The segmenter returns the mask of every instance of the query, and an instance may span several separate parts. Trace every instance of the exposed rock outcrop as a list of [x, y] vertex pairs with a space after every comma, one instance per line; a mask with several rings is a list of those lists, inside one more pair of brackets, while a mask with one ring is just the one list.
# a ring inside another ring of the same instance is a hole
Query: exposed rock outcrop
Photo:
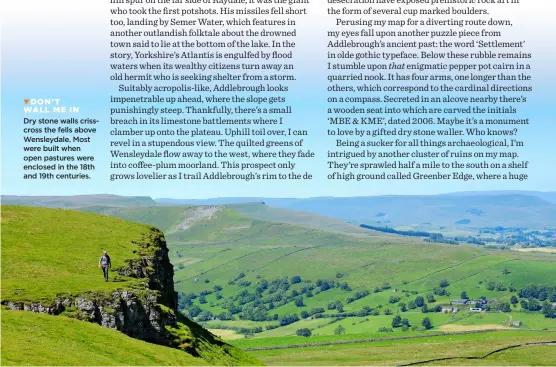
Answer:
[[51, 301], [31, 302], [5, 302], [11, 310], [20, 310], [57, 315], [64, 312], [68, 316], [97, 323], [105, 327], [116, 329], [132, 337], [160, 344], [171, 345], [166, 326], [177, 327], [177, 319], [175, 315], [177, 310], [177, 294], [174, 290], [173, 277], [173, 269], [168, 257], [168, 251], [162, 232], [152, 228], [150, 233], [144, 235], [141, 241], [135, 242], [138, 246], [138, 258], [127, 260], [127, 266], [114, 269], [119, 276], [132, 277], [138, 280], [128, 289], [119, 290], [108, 293], [85, 293], [77, 295], [68, 295], [57, 298]]
[[178, 313], [178, 297], [174, 289], [173, 268], [169, 260], [167, 248], [163, 233], [153, 227], [141, 240], [137, 242], [137, 258], [126, 260], [126, 266], [113, 269], [119, 276], [135, 278], [132, 282], [123, 283], [123, 289], [110, 292], [86, 292], [76, 295], [59, 295], [56, 299], [27, 302], [14, 302], [7, 300], [1, 302], [13, 310], [20, 310], [57, 315], [61, 314], [82, 320], [96, 323], [105, 327], [118, 330], [131, 337], [158, 344], [181, 349], [197, 357], [201, 357], [213, 364], [258, 364], [260, 363], [243, 352], [221, 341], [208, 331]]

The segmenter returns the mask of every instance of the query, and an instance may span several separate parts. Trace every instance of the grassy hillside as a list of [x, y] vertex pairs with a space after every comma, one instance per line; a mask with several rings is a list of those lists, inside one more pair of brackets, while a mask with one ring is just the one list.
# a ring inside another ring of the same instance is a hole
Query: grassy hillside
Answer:
[[268, 221], [277, 222], [302, 226], [333, 232], [342, 232], [354, 234], [364, 234], [368, 235], [369, 231], [335, 218], [321, 216], [317, 214], [280, 208], [275, 208], [259, 203], [242, 203], [238, 204], [228, 204], [226, 206], [233, 210], [251, 217]]
[[87, 291], [101, 291], [124, 287], [131, 279], [120, 278], [120, 282], [104, 282], [102, 270], [97, 267], [102, 250], [106, 249], [110, 255], [114, 268], [124, 265], [127, 259], [137, 258], [138, 247], [133, 241], [140, 240], [142, 235], [148, 233], [150, 226], [132, 223], [117, 219], [67, 210], [10, 206], [2, 206], [1, 220], [2, 236], [2, 300], [34, 300], [54, 297], [59, 293], [75, 293]]
[[155, 205], [156, 203], [149, 197], [129, 197], [113, 195], [88, 195], [66, 196], [26, 196], [2, 195], [1, 200], [3, 205], [15, 205], [34, 206], [54, 208], [80, 208], [97, 205], [102, 206], [122, 207]]
[[2, 354], [1, 361], [2, 365], [70, 366], [75, 365], [84, 366], [135, 365], [154, 366], [165, 366], [188, 365], [198, 366], [207, 364], [203, 359], [194, 357], [179, 350], [160, 346], [131, 338], [117, 331], [105, 328], [98, 325], [59, 316], [53, 316], [17, 311], [2, 311]]
[[[288, 224], [333, 232], [341, 232], [353, 234], [373, 235], [374, 233], [335, 218], [320, 216], [316, 214], [278, 208], [269, 207], [263, 203], [237, 203], [233, 204], [213, 206], [209, 205], [199, 206], [178, 205], [172, 206], [155, 206], [136, 208], [117, 208], [101, 206], [96, 206], [79, 209], [83, 211], [102, 214], [125, 219], [134, 222], [151, 224], [160, 228], [167, 234], [186, 229], [184, 225], [189, 220], [197, 222], [202, 219], [210, 219], [212, 214], [210, 207], [218, 211], [225, 208], [244, 215], [253, 219], [258, 219], [264, 221]], [[207, 213], [203, 213], [203, 208], [209, 209]]]
[[[76, 358], [93, 354], [106, 346], [96, 341], [103, 339], [131, 347], [130, 351], [119, 351], [108, 347], [101, 364], [157, 364], [196, 365], [203, 364], [191, 356], [198, 357], [212, 365], [252, 365], [260, 362], [217, 338], [199, 325], [178, 314], [177, 322], [165, 323], [174, 313], [173, 289], [163, 289], [158, 286], [173, 287], [167, 279], [168, 258], [157, 254], [165, 253], [165, 244], [160, 232], [147, 225], [128, 222], [121, 219], [69, 210], [14, 206], [2, 206], [1, 220], [2, 230], [2, 303], [52, 305], [57, 297], [73, 302], [66, 306], [57, 317], [33, 316], [23, 311], [13, 312], [9, 311], [2, 314], [2, 357], [12, 363], [28, 365], [38, 363], [57, 351], [42, 352], [63, 343], [66, 336], [70, 354], [51, 361], [76, 364]], [[136, 352], [143, 344], [125, 339], [124, 335], [101, 328], [84, 321], [71, 321], [69, 317], [99, 322], [96, 313], [103, 311], [102, 318], [116, 315], [126, 330], [148, 330], [154, 321], [164, 323], [164, 345], [172, 345], [183, 351], [166, 347], [152, 348], [153, 356], [146, 356], [150, 349], [127, 361], [127, 356]], [[109, 282], [105, 282], [97, 263], [102, 249], [108, 249], [115, 270], [120, 267], [124, 269], [143, 267], [141, 272], [148, 274], [149, 280], [116, 276], [114, 271]], [[85, 311], [77, 308], [76, 296], [86, 297]], [[126, 298], [110, 298], [115, 289], [134, 291], [117, 293]], [[101, 302], [94, 315], [87, 314], [94, 305], [93, 301]], [[34, 333], [33, 348], [29, 347], [30, 333]], [[172, 358], [176, 353], [184, 354], [180, 359]], [[90, 359], [92, 365], [99, 365], [98, 360]], [[149, 306], [148, 314], [141, 309]], [[45, 336], [55, 340], [42, 340]], [[114, 314], [117, 308], [122, 315]], [[149, 320], [139, 319], [147, 316]]]

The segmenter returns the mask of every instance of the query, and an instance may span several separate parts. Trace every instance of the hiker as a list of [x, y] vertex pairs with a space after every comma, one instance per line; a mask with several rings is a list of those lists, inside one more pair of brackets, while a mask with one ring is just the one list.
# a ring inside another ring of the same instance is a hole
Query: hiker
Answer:
[[108, 276], [109, 268], [111, 268], [111, 261], [109, 256], [105, 250], [102, 253], [101, 258], [100, 256], [98, 267], [102, 267], [104, 275], [105, 280], [107, 283], [108, 279]]

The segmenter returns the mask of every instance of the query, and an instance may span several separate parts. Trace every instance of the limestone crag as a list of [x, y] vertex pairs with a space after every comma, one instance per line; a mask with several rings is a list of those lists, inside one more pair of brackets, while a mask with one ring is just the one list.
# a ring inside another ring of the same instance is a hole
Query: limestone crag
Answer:
[[13, 302], [8, 300], [3, 303], [13, 310], [20, 310], [57, 315], [63, 313], [68, 316], [96, 323], [105, 327], [115, 329], [135, 338], [159, 344], [172, 345], [172, 337], [169, 336], [165, 326], [177, 327], [177, 320], [176, 316], [178, 300], [173, 281], [173, 268], [169, 260], [167, 247], [163, 234], [153, 227], [140, 241], [135, 242], [138, 246], [139, 257], [125, 261], [128, 265], [113, 270], [120, 276], [137, 278], [138, 282], [130, 289], [117, 290], [109, 293], [87, 292], [74, 296], [62, 296], [50, 301], [30, 302]]

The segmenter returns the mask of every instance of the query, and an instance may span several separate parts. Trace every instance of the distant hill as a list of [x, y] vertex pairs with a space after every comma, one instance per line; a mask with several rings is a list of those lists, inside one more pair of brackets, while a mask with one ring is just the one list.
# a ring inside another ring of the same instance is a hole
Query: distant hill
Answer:
[[133, 207], [119, 208], [95, 206], [81, 209], [83, 211], [111, 216], [134, 222], [154, 225], [164, 231], [168, 239], [183, 235], [182, 232], [195, 225], [209, 221], [222, 212], [229, 213], [234, 217], [240, 214], [244, 221], [250, 225], [254, 221], [261, 221], [294, 225], [300, 228], [304, 227], [332, 232], [368, 236], [377, 236], [380, 232], [369, 231], [336, 218], [321, 216], [317, 214], [297, 211], [267, 206], [262, 203], [237, 203], [239, 204], [191, 206], [187, 205], [162, 205], [151, 207]]
[[[169, 207], [229, 205], [234, 206], [236, 211], [264, 220], [275, 220], [327, 230], [353, 232], [358, 225], [365, 224], [384, 226], [413, 226], [426, 225], [463, 228], [512, 227], [535, 229], [552, 228], [556, 227], [556, 192], [508, 191], [488, 191], [484, 192], [467, 192], [425, 196], [410, 195], [402, 196], [395, 195], [362, 197], [322, 197], [297, 199], [293, 198], [268, 198], [258, 197], [216, 198], [203, 200], [185, 199], [158, 199], [154, 200], [149, 197], [129, 197], [109, 195], [94, 195], [59, 197], [2, 196], [2, 202], [6, 204], [76, 209], [100, 213], [111, 208], [116, 211], [126, 208], [151, 208], [136, 215], [148, 215], [144, 218], [129, 218], [141, 222], [155, 223], [167, 221], [163, 217], [159, 218], [155, 208], [162, 206]], [[308, 217], [306, 213], [316, 214], [321, 218]], [[282, 210], [269, 211], [269, 207]]]
[[263, 202], [272, 207], [312, 213], [343, 220], [354, 224], [385, 223], [399, 226], [429, 224], [440, 226], [461, 226], [477, 228], [497, 226], [531, 228], [556, 227], [556, 204], [551, 200], [555, 193], [533, 193], [526, 195], [517, 193], [487, 192], [485, 193], [459, 193], [429, 196], [387, 196], [365, 197], [326, 197], [302, 199], [250, 198], [221, 198], [205, 200], [177, 200], [161, 199], [157, 202], [167, 204], [214, 205], [252, 201]]
[[524, 191], [515, 190], [511, 191], [476, 191], [462, 192], [443, 194], [449, 196], [466, 196], [489, 195], [493, 196], [506, 195], [524, 195], [537, 197], [543, 200], [556, 204], [556, 192], [548, 192], [528, 191]]
[[110, 195], [88, 195], [66, 196], [27, 196], [1, 195], [1, 201], [3, 205], [12, 205], [39, 206], [53, 208], [62, 208], [73, 209], [98, 205], [102, 206], [121, 207], [157, 205], [151, 197], [133, 197]]

